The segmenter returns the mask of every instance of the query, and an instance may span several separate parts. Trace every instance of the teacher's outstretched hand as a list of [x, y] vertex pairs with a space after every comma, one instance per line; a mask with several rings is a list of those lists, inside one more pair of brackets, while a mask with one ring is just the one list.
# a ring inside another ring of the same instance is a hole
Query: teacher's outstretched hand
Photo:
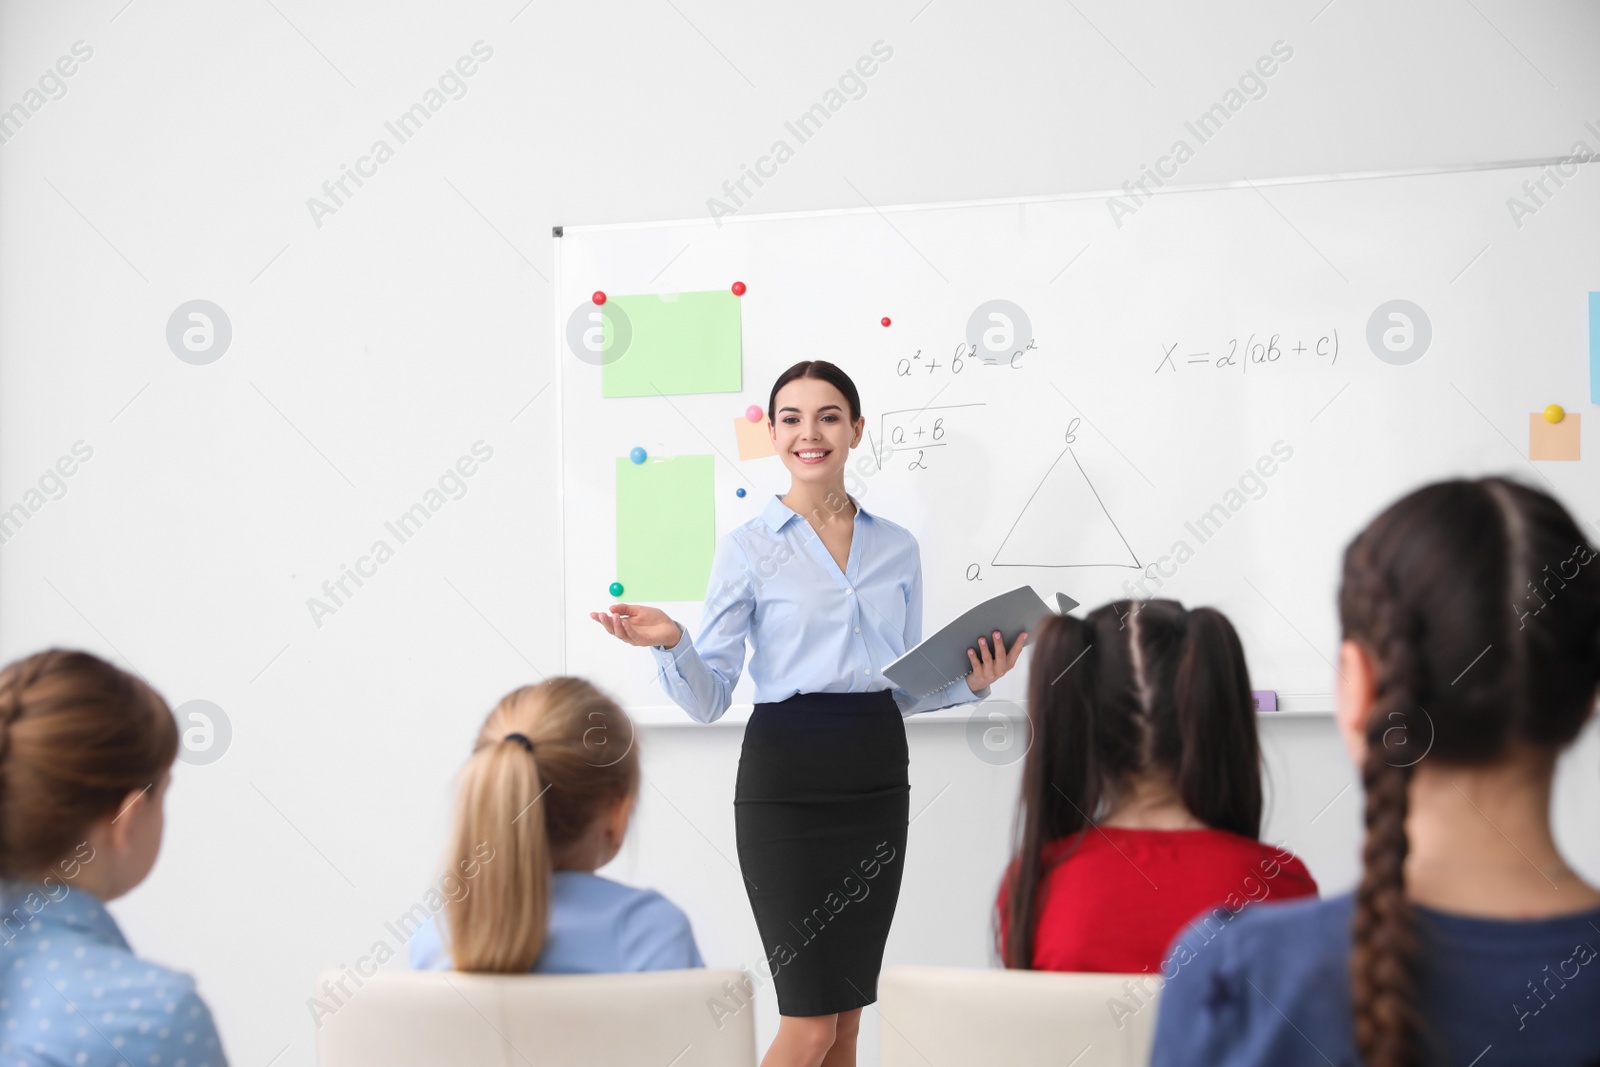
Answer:
[[976, 652], [971, 648], [967, 649], [973, 670], [967, 677], [968, 686], [974, 694], [997, 681], [1014, 667], [1026, 641], [1027, 633], [1023, 632], [1018, 635], [1009, 654], [1006, 650], [1002, 633], [997, 630], [991, 636], [994, 644], [992, 655], [987, 639], [979, 637], [976, 645], [980, 651]]
[[609, 613], [591, 612], [590, 616], [614, 636], [630, 645], [674, 647], [681, 637], [680, 627], [661, 610], [647, 605], [622, 603], [612, 604]]

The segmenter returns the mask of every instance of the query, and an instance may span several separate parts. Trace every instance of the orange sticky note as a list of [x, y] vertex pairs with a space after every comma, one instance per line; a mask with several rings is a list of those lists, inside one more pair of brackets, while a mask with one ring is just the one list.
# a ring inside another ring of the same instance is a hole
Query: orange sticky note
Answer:
[[1536, 412], [1529, 415], [1529, 458], [1533, 460], [1580, 460], [1580, 437], [1581, 415], [1568, 412], [1560, 422], [1552, 424], [1546, 420], [1543, 412]]
[[752, 422], [742, 415], [734, 418], [734, 424], [740, 460], [744, 460], [763, 457], [776, 454], [769, 429], [769, 423], [765, 416], [758, 422]]

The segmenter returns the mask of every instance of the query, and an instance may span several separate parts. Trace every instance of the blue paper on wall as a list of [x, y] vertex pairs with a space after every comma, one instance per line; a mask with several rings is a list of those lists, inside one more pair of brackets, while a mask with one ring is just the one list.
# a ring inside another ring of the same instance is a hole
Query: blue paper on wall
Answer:
[[1591, 402], [1600, 405], [1600, 292], [1589, 292], [1589, 351]]

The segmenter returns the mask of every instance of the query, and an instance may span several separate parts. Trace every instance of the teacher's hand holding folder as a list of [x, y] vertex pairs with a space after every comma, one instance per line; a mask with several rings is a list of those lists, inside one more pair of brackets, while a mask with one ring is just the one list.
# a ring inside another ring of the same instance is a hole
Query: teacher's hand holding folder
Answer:
[[1013, 644], [1011, 650], [1007, 652], [1002, 631], [996, 629], [992, 635], [994, 654], [990, 654], [988, 639], [982, 636], [977, 637], [978, 652], [970, 647], [965, 650], [972, 666], [966, 680], [970, 691], [977, 693], [997, 681], [1014, 667], [1026, 641], [1027, 631], [1020, 633]]
[[[894, 661], [883, 673], [913, 696], [922, 697], [965, 675], [970, 689], [976, 694], [1013, 668], [1030, 633], [1051, 610], [1031, 586], [1022, 586], [978, 604]], [[1076, 606], [1077, 602], [1058, 593], [1062, 613]], [[989, 636], [976, 638], [977, 652], [972, 647], [972, 634], [988, 631]], [[1017, 635], [1007, 652], [1006, 633]], [[994, 655], [990, 654], [988, 640], [994, 641]]]

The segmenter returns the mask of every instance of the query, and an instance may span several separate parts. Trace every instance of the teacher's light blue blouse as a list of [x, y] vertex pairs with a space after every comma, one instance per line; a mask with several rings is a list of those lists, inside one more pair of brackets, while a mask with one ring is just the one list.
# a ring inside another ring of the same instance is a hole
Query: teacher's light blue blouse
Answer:
[[881, 670], [922, 640], [923, 588], [919, 546], [914, 536], [903, 527], [866, 511], [852, 496], [856, 509], [848, 562], [843, 572], [809, 522], [775, 495], [761, 514], [718, 540], [697, 642], [691, 640], [686, 627], [675, 647], [651, 647], [667, 694], [694, 719], [708, 723], [724, 715], [742, 671], [747, 637], [753, 649], [750, 664], [757, 703], [779, 702], [797, 694], [891, 690], [903, 716], [983, 699], [991, 694], [988, 686], [974, 694], [962, 676], [918, 700], [892, 683]]
[[135, 957], [103, 903], [90, 893], [64, 884], [7, 882], [0, 889], [0, 1064], [63, 1065], [189, 1067], [226, 1067], [226, 1060], [210, 1011], [197, 994], [192, 977]]

